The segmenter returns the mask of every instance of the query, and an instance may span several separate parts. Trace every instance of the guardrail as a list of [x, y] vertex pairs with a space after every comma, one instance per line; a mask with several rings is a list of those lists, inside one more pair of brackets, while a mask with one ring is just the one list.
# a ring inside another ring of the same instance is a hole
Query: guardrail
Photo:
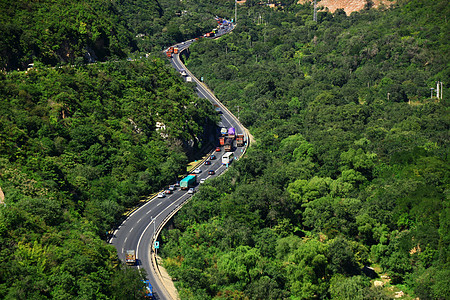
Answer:
[[[156, 253], [154, 248], [154, 244], [162, 230], [169, 220], [186, 204], [191, 200], [193, 195], [189, 195], [186, 200], [174, 207], [158, 226], [151, 240], [151, 244], [149, 248], [151, 259], [151, 267], [159, 280], [161, 284], [160, 285], [172, 299], [176, 299], [178, 297], [169, 292], [170, 290], [166, 285], [159, 266], [156, 259]], [[177, 58], [191, 78], [207, 92], [214, 100], [218, 104], [222, 110], [228, 112], [229, 116], [243, 129], [246, 142], [243, 148], [241, 157], [245, 154], [250, 143], [250, 134], [246, 128], [240, 123], [239, 119], [234, 116], [223, 103], [221, 103], [208, 87], [204, 83], [200, 81], [190, 72], [179, 58], [183, 52], [187, 50], [189, 46], [179, 51]], [[134, 207], [125, 213], [120, 221], [120, 225], [139, 208], [155, 198], [160, 193], [165, 191], [163, 190], [151, 195], [140, 201], [139, 205]], [[214, 148], [206, 157], [201, 160], [190, 169], [191, 171], [199, 167], [214, 153]], [[107, 233], [111, 236], [108, 240], [109, 243], [113, 237], [116, 230], [117, 230], [118, 226], [114, 226], [116, 227]], [[237, 26], [233, 26], [232, 30]], [[152, 222], [156, 222], [155, 218]], [[225, 172], [229, 169], [225, 169]], [[219, 38], [220, 36], [214, 38]], [[190, 172], [187, 172], [188, 175]]]
[[[151, 244], [150, 251], [152, 267], [160, 281], [162, 285], [166, 291], [166, 293], [172, 297], [172, 299], [176, 299], [176, 295], [172, 295], [169, 291], [165, 284], [161, 273], [160, 268], [156, 260], [156, 253], [154, 247], [154, 243], [157, 239], [160, 233], [169, 220], [186, 204], [193, 198], [191, 194], [186, 200], [175, 207], [163, 220], [158, 226], [152, 239]], [[202, 86], [205, 90], [223, 110], [227, 111], [228, 113], [234, 120], [244, 131], [245, 140], [247, 141], [244, 146], [243, 151], [241, 157], [245, 154], [250, 143], [250, 136], [249, 132], [240, 122], [238, 118], [231, 113], [225, 105], [223, 105], [204, 83], [200, 81], [188, 70], [183, 62], [179, 59], [180, 64], [182, 65], [184, 69], [189, 75], [197, 84]], [[198, 164], [192, 169], [194, 169], [200, 166], [208, 158], [204, 159]], [[185, 51], [188, 47], [183, 49], [178, 53], [178, 57]], [[207, 157], [215, 152], [213, 150]], [[223, 172], [225, 172], [229, 169], [227, 169]]]

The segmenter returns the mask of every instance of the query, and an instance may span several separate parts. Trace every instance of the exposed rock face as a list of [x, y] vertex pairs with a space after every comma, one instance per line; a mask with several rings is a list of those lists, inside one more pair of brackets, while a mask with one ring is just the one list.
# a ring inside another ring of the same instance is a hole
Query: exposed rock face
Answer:
[[[373, 8], [377, 8], [382, 4], [388, 7], [397, 0], [320, 0], [322, 1], [317, 0], [317, 7], [324, 7], [328, 8], [330, 12], [334, 12], [338, 9], [344, 9], [344, 10], [348, 16], [355, 11], [359, 11], [365, 9], [366, 5], [372, 5]], [[312, 0], [299, 0], [298, 3], [314, 2]]]
[[4, 201], [5, 197], [3, 192], [1, 188], [0, 189], [0, 204], [4, 204]]

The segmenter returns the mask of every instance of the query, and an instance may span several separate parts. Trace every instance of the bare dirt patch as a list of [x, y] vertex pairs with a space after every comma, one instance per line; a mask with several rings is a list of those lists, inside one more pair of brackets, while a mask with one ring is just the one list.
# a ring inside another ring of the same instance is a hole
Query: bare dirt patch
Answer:
[[[324, 7], [328, 8], [330, 12], [334, 12], [338, 9], [344, 9], [347, 15], [351, 14], [353, 12], [363, 10], [368, 2], [368, 0], [322, 0], [318, 1], [317, 5], [320, 9], [320, 7]], [[372, 0], [371, 2], [374, 8], [380, 7], [380, 5], [384, 5], [388, 7], [396, 1], [394, 0]], [[299, 0], [298, 3], [314, 2], [311, 0]]]

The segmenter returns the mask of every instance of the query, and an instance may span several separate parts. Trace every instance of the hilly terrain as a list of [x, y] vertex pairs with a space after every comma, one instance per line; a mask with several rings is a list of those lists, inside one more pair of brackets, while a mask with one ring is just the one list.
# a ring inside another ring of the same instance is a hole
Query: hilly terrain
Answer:
[[[320, 11], [315, 23], [311, 5], [289, 4], [282, 9], [245, 5], [238, 9], [238, 26], [231, 34], [216, 40], [204, 40], [192, 46], [187, 66], [195, 74], [200, 74], [215, 93], [252, 133], [256, 140], [245, 157], [235, 162], [225, 175], [202, 186], [199, 194], [174, 218], [175, 229], [167, 231], [162, 250], [169, 273], [174, 277], [182, 299], [390, 299], [396, 296], [406, 299], [446, 299], [450, 293], [449, 178], [449, 104], [448, 100], [450, 28], [446, 18], [449, 13], [448, 1], [414, 1], [399, 1], [389, 10], [367, 9], [347, 15], [341, 12]], [[443, 82], [443, 93], [437, 94], [437, 82]]]
[[[142, 200], [185, 173], [187, 164], [205, 143], [205, 131], [218, 121], [209, 102], [198, 97], [167, 64], [159, 50], [163, 45], [159, 43], [157, 53], [146, 55], [138, 50], [131, 16], [123, 11], [123, 7], [133, 9], [133, 3], [124, 1], [119, 4], [109, 1], [1, 1], [0, 8], [0, 96], [0, 299], [142, 299], [144, 273], [127, 267], [118, 259], [116, 249], [107, 243], [108, 232], [123, 219], [123, 214]], [[146, 19], [155, 20], [164, 15], [157, 2], [146, 2]], [[167, 16], [161, 24], [170, 24], [172, 17]], [[29, 63], [35, 64], [26, 70]], [[125, 59], [133, 55], [136, 59]]]
[[[160, 253], [183, 299], [390, 299], [398, 296], [404, 299], [446, 299], [450, 285], [449, 123], [449, 6], [447, 0], [400, 0], [380, 11], [371, 6], [352, 13], [319, 11], [317, 22], [312, 21], [313, 6], [285, 0], [275, 10], [252, 0], [238, 7], [238, 26], [232, 33], [217, 40], [202, 39], [191, 47], [187, 63], [256, 137], [245, 158], [233, 162], [226, 174], [201, 186], [195, 198], [175, 216], [171, 229], [163, 231]], [[171, 44], [196, 37], [216, 26], [213, 16], [234, 17], [234, 0], [167, 1], [13, 1], [1, 0], [0, 11], [0, 185], [4, 200], [0, 207], [0, 299], [141, 299], [144, 274], [119, 262], [116, 250], [106, 242], [108, 231], [120, 222], [125, 212], [184, 173], [187, 162], [205, 143], [205, 131], [219, 121], [209, 103], [197, 97], [194, 90], [172, 70], [159, 51]], [[437, 93], [437, 83], [442, 81], [443, 93]]]

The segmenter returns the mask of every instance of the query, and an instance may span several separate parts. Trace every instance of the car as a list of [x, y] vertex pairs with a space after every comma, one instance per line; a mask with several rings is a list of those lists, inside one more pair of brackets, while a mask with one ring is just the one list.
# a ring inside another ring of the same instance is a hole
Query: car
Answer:
[[176, 189], [175, 185], [170, 185], [168, 189], [171, 191], [177, 190]]
[[200, 184], [204, 183], [206, 180], [207, 179], [203, 178], [200, 180]]
[[216, 158], [216, 156], [215, 155], [211, 155], [210, 158], [210, 160], [215, 160]]
[[157, 197], [160, 198], [164, 198], [165, 196], [165, 194], [163, 193], [159, 193]]
[[165, 189], [165, 194], [172, 194], [172, 191], [168, 189], [166, 191]]
[[178, 183], [177, 181], [174, 185], [175, 187], [179, 187], [180, 185], [179, 181]]
[[217, 147], [215, 151], [217, 152], [221, 152], [221, 148], [219, 147]]
[[200, 174], [202, 172], [201, 169], [197, 168], [198, 169], [195, 169], [192, 173], [196, 174]]
[[195, 192], [194, 188], [189, 188], [188, 192], [186, 193], [191, 194], [195, 193]]
[[209, 170], [208, 173], [210, 175], [214, 175], [215, 173], [215, 171], [213, 170]]
[[211, 161], [207, 160], [207, 162], [206, 160], [204, 164], [207, 165], [211, 165]]

